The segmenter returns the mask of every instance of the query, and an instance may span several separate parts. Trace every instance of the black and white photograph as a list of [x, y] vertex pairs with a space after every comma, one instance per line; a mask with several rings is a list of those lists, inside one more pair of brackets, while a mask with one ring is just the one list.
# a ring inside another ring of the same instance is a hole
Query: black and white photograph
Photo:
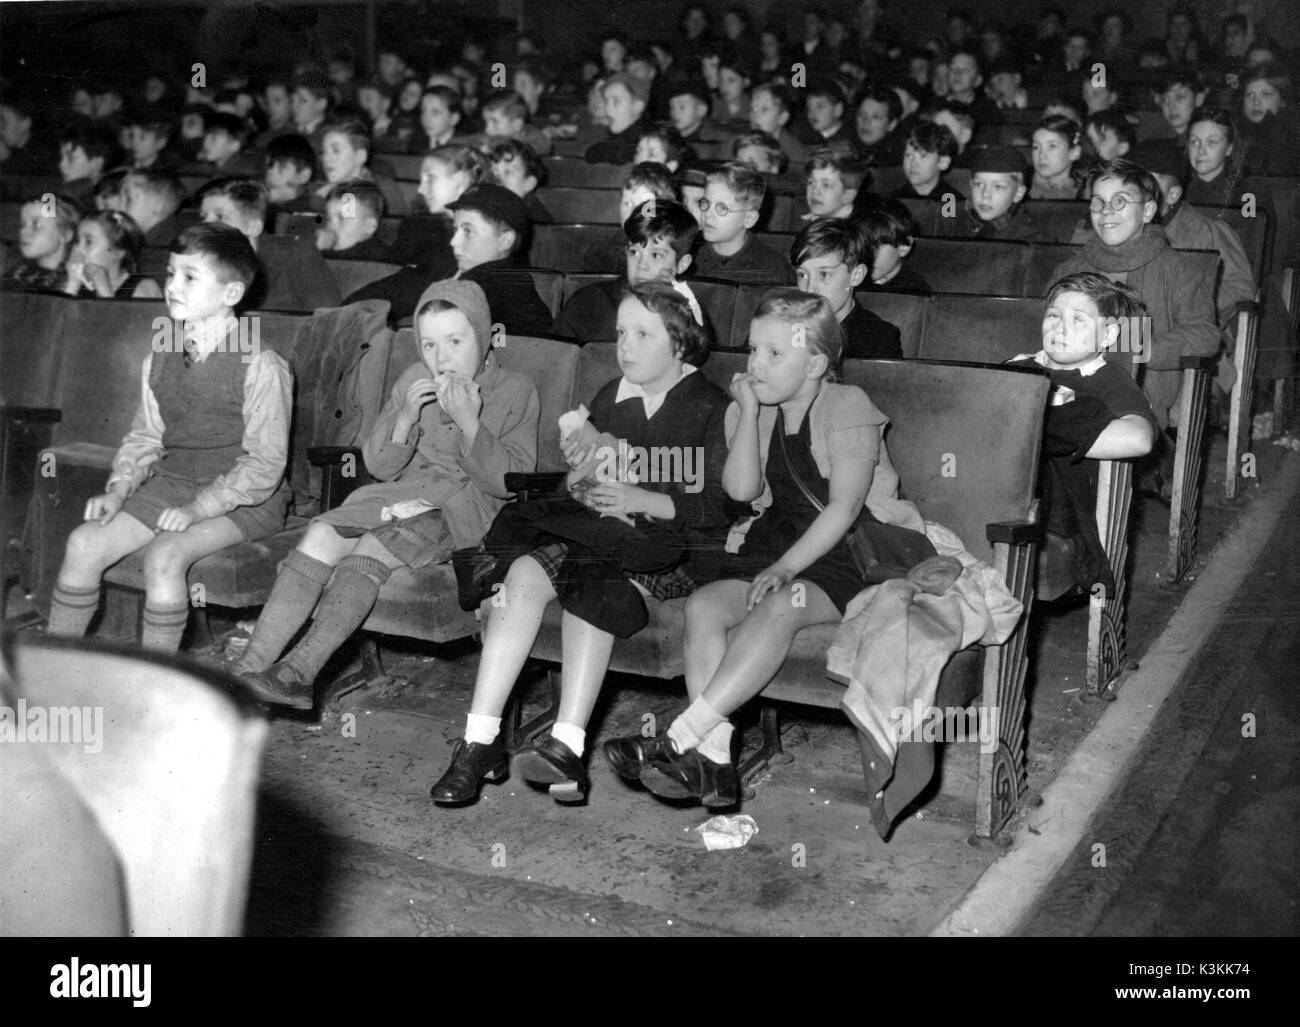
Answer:
[[[1028, 996], [1106, 1008], [1156, 999], [1221, 1007], [1277, 994], [1270, 939], [1300, 936], [1300, 9], [1290, 0], [1088, 0], [1017, 5], [975, 0], [14, 0], [0, 8], [0, 933], [27, 962], [12, 983], [38, 1007], [196, 1009], [170, 939], [246, 938], [213, 954], [237, 973], [266, 971], [264, 939], [869, 938], [889, 981], [938, 956], [888, 947], [893, 938], [1076, 939], [1060, 950], [1005, 949], [1080, 975], [1078, 995], [1030, 980]], [[454, 966], [446, 947], [398, 951], [412, 982]]]

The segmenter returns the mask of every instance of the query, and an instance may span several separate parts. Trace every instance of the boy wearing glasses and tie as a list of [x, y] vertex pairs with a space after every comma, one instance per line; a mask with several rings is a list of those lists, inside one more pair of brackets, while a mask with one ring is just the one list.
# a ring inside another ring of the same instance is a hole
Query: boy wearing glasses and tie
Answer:
[[1137, 292], [1151, 320], [1150, 353], [1132, 353], [1132, 363], [1147, 362], [1141, 383], [1162, 431], [1169, 425], [1170, 410], [1176, 404], [1180, 386], [1180, 359], [1184, 356], [1208, 357], [1218, 352], [1219, 338], [1214, 309], [1215, 281], [1207, 280], [1189, 256], [1172, 249], [1161, 226], [1154, 223], [1161, 195], [1154, 175], [1130, 161], [1119, 159], [1100, 163], [1090, 175], [1092, 236], [1077, 255], [1070, 257], [1055, 269], [1053, 280], [1082, 271], [1097, 271], [1115, 282], [1126, 284]]
[[766, 188], [762, 175], [741, 162], [731, 161], [718, 166], [707, 174], [704, 195], [697, 202], [701, 231], [705, 243], [696, 257], [696, 273], [698, 277], [729, 281], [741, 284], [794, 285], [794, 270], [785, 257], [765, 246], [753, 237], [752, 231], [759, 219]]

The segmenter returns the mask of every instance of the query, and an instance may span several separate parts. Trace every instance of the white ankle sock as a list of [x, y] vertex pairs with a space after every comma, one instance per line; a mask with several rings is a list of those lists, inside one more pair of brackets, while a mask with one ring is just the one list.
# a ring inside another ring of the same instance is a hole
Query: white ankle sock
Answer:
[[707, 700], [702, 696], [695, 699], [691, 704], [670, 726], [667, 733], [680, 753], [699, 747], [704, 738], [719, 724], [725, 722], [725, 718], [710, 706]]
[[718, 764], [731, 764], [731, 746], [733, 730], [733, 725], [727, 721], [723, 721], [711, 730], [696, 749], [703, 756]]
[[576, 755], [580, 757], [583, 755], [585, 746], [585, 730], [573, 724], [557, 722], [553, 725], [551, 732], [552, 737], [566, 746]]
[[467, 723], [464, 739], [468, 743], [491, 744], [497, 737], [500, 730], [501, 718], [474, 714], [470, 713], [467, 717]]

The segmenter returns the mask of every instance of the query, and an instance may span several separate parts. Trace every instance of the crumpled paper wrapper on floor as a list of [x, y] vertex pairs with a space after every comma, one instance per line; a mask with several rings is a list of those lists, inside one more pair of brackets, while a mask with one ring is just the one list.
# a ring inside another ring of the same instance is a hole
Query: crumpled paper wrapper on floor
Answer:
[[709, 851], [742, 848], [760, 830], [752, 817], [746, 814], [737, 815], [718, 815], [693, 829], [701, 835]]

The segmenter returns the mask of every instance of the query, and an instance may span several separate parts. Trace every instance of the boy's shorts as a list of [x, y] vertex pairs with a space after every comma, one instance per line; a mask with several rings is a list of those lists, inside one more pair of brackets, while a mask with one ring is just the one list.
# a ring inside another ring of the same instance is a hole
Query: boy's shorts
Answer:
[[[169, 508], [182, 506], [192, 501], [200, 490], [211, 482], [201, 482], [188, 477], [159, 471], [124, 501], [122, 510], [153, 530], [162, 512]], [[290, 492], [287, 484], [282, 481], [274, 494], [261, 505], [239, 507], [225, 514], [238, 528], [247, 542], [267, 537], [284, 529]]]

